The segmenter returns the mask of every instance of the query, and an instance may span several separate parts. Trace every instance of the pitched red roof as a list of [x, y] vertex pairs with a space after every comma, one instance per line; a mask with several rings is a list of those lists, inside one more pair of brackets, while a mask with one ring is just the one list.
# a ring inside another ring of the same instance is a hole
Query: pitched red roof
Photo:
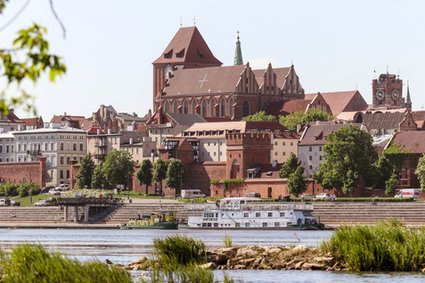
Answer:
[[[351, 91], [327, 92], [320, 92], [320, 93], [326, 102], [330, 107], [332, 112], [332, 115], [336, 117], [342, 112], [347, 111], [359, 111], [367, 109], [368, 105], [361, 95], [356, 89]], [[304, 99], [308, 99], [312, 100], [318, 93], [313, 93], [311, 94], [306, 94]]]
[[221, 65], [222, 63], [216, 58], [214, 56], [196, 26], [192, 27], [181, 27], [177, 32], [160, 57], [153, 62], [154, 64], [179, 63], [195, 63], [209, 65]]
[[424, 144], [425, 136], [425, 131], [404, 131], [400, 132], [397, 132], [394, 137], [391, 143], [393, 143], [398, 145], [403, 149], [408, 151], [411, 153], [418, 153], [420, 154], [425, 153], [425, 142]]
[[43, 119], [40, 117], [36, 117], [34, 118], [27, 118], [19, 119], [28, 127], [32, 127], [33, 129], [45, 126], [43, 124]]
[[68, 121], [71, 123], [79, 124], [78, 125], [80, 129], [86, 121], [86, 118], [83, 116], [62, 115], [61, 115], [54, 115], [50, 121], [50, 123], [62, 123], [62, 121]]
[[[279, 88], [282, 88], [286, 77], [288, 74], [291, 68], [292, 67], [285, 67], [283, 68], [273, 68], [273, 70], [276, 75], [276, 83]], [[255, 76], [257, 82], [260, 87], [264, 82], [264, 75], [267, 69], [258, 69], [256, 70], [252, 70]]]
[[280, 115], [284, 115], [296, 112], [305, 112], [308, 106], [311, 102], [311, 100], [297, 99], [295, 100], [291, 100], [284, 103], [283, 106], [280, 111]]
[[299, 145], [325, 145], [327, 136], [333, 132], [341, 128], [347, 127], [353, 125], [354, 125], [360, 128], [361, 124], [336, 124], [322, 123], [318, 122], [317, 124], [312, 124], [308, 126], [300, 140]]

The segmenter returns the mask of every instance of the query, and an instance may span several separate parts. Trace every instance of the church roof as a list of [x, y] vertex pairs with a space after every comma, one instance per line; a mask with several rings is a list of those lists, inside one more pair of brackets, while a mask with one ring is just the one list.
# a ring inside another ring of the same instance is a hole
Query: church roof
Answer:
[[311, 100], [299, 99], [295, 99], [297, 100], [290, 100], [284, 103], [282, 108], [281, 109], [279, 114], [282, 115], [290, 114], [296, 112], [305, 112], [308, 106], [311, 102]]
[[214, 67], [190, 69], [182, 69], [180, 68], [174, 71], [172, 76], [169, 81], [169, 86], [165, 87], [163, 91], [167, 93], [167, 96], [172, 95], [188, 95], [197, 94], [222, 93], [235, 92], [236, 86], [245, 67], [244, 65], [238, 65], [236, 66]]
[[[336, 117], [342, 112], [347, 111], [358, 111], [365, 110], [368, 106], [368, 105], [361, 95], [357, 90], [352, 90], [350, 91], [328, 92], [320, 92], [320, 93], [326, 102], [330, 107], [332, 112], [332, 115]], [[316, 92], [311, 94], [306, 94], [304, 99], [313, 99], [317, 94]]]
[[234, 60], [234, 65], [243, 65], [243, 59], [242, 55], [241, 46], [239, 35], [239, 31], [236, 33], [238, 33], [236, 45]]
[[195, 26], [191, 27], [181, 27], [177, 32], [160, 57], [153, 62], [154, 64], [179, 63], [194, 63], [210, 65], [221, 65], [222, 63], [216, 58], [214, 56], [197, 28]]
[[[288, 75], [291, 69], [291, 67], [286, 67], [282, 68], [273, 68], [273, 70], [276, 75], [276, 83], [279, 88], [282, 88], [285, 81], [286, 76]], [[260, 87], [264, 82], [263, 79], [266, 69], [255, 69], [257, 70], [252, 70], [255, 76], [257, 82]]]
[[167, 113], [170, 119], [174, 120], [178, 125], [184, 125], [189, 126], [194, 124], [195, 123], [199, 123], [206, 122], [206, 121], [203, 117], [198, 114], [191, 114], [173, 113]]

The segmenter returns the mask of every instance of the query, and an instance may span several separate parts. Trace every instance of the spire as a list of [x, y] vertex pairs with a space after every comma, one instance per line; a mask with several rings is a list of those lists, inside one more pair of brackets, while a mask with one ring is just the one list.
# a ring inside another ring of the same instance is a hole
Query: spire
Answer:
[[243, 65], [243, 60], [242, 56], [241, 45], [239, 35], [239, 31], [237, 31], [237, 39], [235, 53], [234, 61], [234, 65]]
[[406, 102], [405, 104], [406, 108], [410, 109], [411, 111], [412, 107], [412, 103], [410, 93], [409, 86], [409, 82], [408, 80], [407, 87], [407, 91]]

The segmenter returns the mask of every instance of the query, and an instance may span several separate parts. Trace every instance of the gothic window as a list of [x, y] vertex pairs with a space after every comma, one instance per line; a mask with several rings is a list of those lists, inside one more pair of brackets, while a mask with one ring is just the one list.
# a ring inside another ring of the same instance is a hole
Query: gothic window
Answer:
[[183, 109], [183, 114], [188, 114], [188, 104], [187, 100], [184, 100], [183, 103], [183, 108], [182, 111]]
[[250, 107], [248, 101], [245, 100], [243, 104], [243, 117], [251, 115], [250, 114]]
[[201, 102], [201, 106], [200, 113], [201, 111], [201, 116], [207, 116], [207, 103], [205, 99], [204, 98]]
[[194, 98], [191, 102], [191, 108], [190, 106], [191, 110], [191, 114], [196, 114], [196, 101]]
[[178, 113], [178, 102], [176, 99], [174, 102], [173, 100], [172, 112], [174, 113]]
[[169, 102], [166, 100], [165, 100], [163, 105], [163, 109], [164, 113], [168, 113], [169, 111]]
[[221, 98], [219, 104], [219, 115], [220, 117], [224, 117], [225, 115], [225, 99], [223, 98]]
[[214, 117], [215, 115], [215, 100], [212, 98], [210, 102], [210, 117]]
[[228, 104], [229, 108], [229, 112], [228, 110], [229, 116], [231, 116], [232, 118], [233, 114], [233, 108], [234, 100], [232, 96], [229, 100], [229, 106]]

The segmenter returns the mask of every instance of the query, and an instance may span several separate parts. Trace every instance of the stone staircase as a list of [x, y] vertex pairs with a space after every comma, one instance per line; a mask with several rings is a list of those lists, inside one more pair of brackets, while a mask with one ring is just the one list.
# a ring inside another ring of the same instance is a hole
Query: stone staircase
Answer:
[[314, 203], [314, 216], [322, 223], [330, 227], [336, 227], [342, 224], [352, 225], [359, 224], [373, 224], [383, 220], [392, 218], [400, 220], [408, 226], [416, 227], [425, 225], [425, 202], [333, 202], [318, 202]]

